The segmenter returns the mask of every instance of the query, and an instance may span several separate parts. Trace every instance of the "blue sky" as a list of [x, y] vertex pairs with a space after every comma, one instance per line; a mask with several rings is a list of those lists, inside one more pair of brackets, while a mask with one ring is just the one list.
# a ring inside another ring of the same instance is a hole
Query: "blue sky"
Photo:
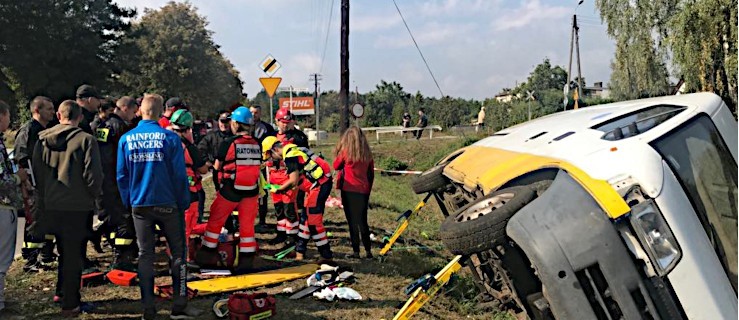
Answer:
[[[492, 97], [504, 87], [514, 87], [517, 81], [524, 81], [533, 67], [547, 57], [555, 64], [567, 67], [569, 50], [570, 22], [578, 0], [396, 0], [445, 95], [467, 98]], [[257, 78], [263, 76], [257, 65], [267, 54], [272, 54], [283, 66], [275, 76], [283, 77], [283, 85], [313, 88], [308, 75], [317, 72], [323, 74], [322, 90], [339, 90], [339, 38], [340, 0], [190, 0], [210, 22], [209, 28], [214, 31], [214, 39], [225, 55], [239, 70], [247, 92], [252, 96], [262, 88]], [[391, 0], [352, 0], [350, 10], [350, 75], [353, 87], [358, 86], [360, 92], [371, 91], [380, 80], [397, 81], [409, 92], [421, 91], [424, 95], [439, 96], [439, 92], [414, 46]], [[580, 47], [583, 75], [589, 85], [596, 81], [608, 82], [614, 50], [614, 41], [608, 37], [592, 0], [586, 0], [577, 10], [580, 26]], [[166, 4], [168, 0], [114, 0], [125, 7], [156, 8]], [[327, 27], [329, 31], [325, 60], [321, 64]], [[333, 17], [330, 28], [327, 23], [333, 1]]]

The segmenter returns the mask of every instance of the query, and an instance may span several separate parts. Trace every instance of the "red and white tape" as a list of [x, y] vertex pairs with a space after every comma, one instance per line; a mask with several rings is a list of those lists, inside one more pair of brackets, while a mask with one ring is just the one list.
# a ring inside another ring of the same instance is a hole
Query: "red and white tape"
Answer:
[[423, 171], [417, 171], [397, 170], [386, 170], [378, 168], [374, 168], [374, 171], [391, 173], [409, 175], [419, 175], [423, 173]]

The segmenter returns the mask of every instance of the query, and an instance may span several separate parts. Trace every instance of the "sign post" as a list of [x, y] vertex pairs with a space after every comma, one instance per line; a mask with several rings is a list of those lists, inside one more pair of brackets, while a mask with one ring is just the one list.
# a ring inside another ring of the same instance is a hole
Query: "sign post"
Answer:
[[282, 79], [283, 78], [277, 77], [272, 77], [268, 78], [261, 78], [259, 79], [266, 92], [270, 99], [270, 124], [274, 123], [273, 101], [273, 97]]
[[273, 77], [276, 72], [281, 68], [281, 64], [269, 53], [259, 64], [260, 69], [269, 77], [263, 78], [259, 78], [260, 82], [268, 95], [270, 99], [270, 125], [274, 124], [273, 97], [282, 79], [283, 78], [277, 77]]
[[527, 91], [527, 96], [528, 104], [527, 102], [528, 112], [528, 121], [532, 120], [531, 119], [531, 101], [536, 100], [534, 96], [535, 91], [531, 90], [533, 91]]

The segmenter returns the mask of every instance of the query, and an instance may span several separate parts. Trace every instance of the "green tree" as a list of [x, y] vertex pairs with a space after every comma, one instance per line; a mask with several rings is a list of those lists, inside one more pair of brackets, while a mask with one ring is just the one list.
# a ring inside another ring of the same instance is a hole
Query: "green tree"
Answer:
[[121, 55], [118, 60], [122, 65], [120, 73], [116, 75], [120, 93], [139, 95], [145, 92], [155, 92], [169, 97], [174, 96], [182, 97], [196, 113], [201, 115], [210, 114], [239, 102], [243, 86], [238, 73], [233, 66], [221, 53], [218, 46], [212, 41], [212, 31], [207, 29], [208, 23], [205, 18], [197, 13], [197, 9], [188, 3], [177, 3], [171, 2], [158, 10], [147, 10], [141, 20], [133, 25], [132, 31], [125, 39], [125, 55]]
[[[659, 5], [650, 0], [621, 1], [617, 0], [596, 0], [596, 6], [600, 12], [601, 16], [607, 24], [607, 33], [616, 40], [616, 51], [612, 66], [611, 80], [609, 86], [612, 94], [617, 100], [632, 99], [662, 95], [666, 93], [668, 88], [668, 73], [664, 62], [664, 56], [658, 52], [652, 34], [663, 35], [663, 25], [657, 21]], [[661, 0], [658, 2], [669, 2], [669, 0]], [[659, 14], [666, 14], [661, 10]]]
[[0, 92], [3, 96], [12, 98], [11, 104], [23, 104], [33, 96], [41, 94], [49, 96], [57, 103], [63, 99], [73, 97], [77, 86], [83, 83], [94, 84], [104, 91], [106, 83], [114, 68], [114, 58], [122, 36], [128, 31], [130, 25], [125, 21], [135, 15], [135, 11], [120, 8], [110, 0], [48, 0], [44, 1], [0, 1]]
[[561, 66], [552, 66], [549, 59], [545, 58], [543, 62], [537, 65], [530, 74], [526, 81], [522, 83], [515, 89], [511, 92], [514, 94], [522, 94], [525, 96], [526, 91], [530, 91], [533, 90], [539, 92], [550, 89], [562, 90], [567, 82], [567, 73]]
[[736, 113], [737, 93], [737, 0], [694, 0], [692, 1], [678, 1], [675, 12], [666, 21], [667, 26], [670, 30], [666, 37], [665, 43], [672, 53], [674, 64], [677, 70], [677, 77], [684, 79], [688, 92], [701, 91], [709, 91], [717, 93], [731, 106]]
[[613, 71], [610, 85], [615, 99], [623, 99], [659, 95], [667, 92], [667, 69], [664, 62], [669, 59], [675, 72], [674, 77], [684, 79], [688, 92], [709, 91], [718, 93], [736, 113], [737, 91], [737, 0], [639, 0], [631, 1], [609, 0], [597, 0], [596, 4], [604, 21], [608, 24], [608, 34], [616, 40], [616, 54], [612, 65]]

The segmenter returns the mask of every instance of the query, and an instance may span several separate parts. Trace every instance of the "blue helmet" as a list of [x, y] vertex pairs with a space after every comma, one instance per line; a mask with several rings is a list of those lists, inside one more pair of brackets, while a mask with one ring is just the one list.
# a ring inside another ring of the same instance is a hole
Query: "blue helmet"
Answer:
[[253, 124], [253, 117], [250, 111], [247, 107], [243, 106], [240, 106], [234, 110], [231, 114], [231, 119], [239, 123], [251, 125]]

